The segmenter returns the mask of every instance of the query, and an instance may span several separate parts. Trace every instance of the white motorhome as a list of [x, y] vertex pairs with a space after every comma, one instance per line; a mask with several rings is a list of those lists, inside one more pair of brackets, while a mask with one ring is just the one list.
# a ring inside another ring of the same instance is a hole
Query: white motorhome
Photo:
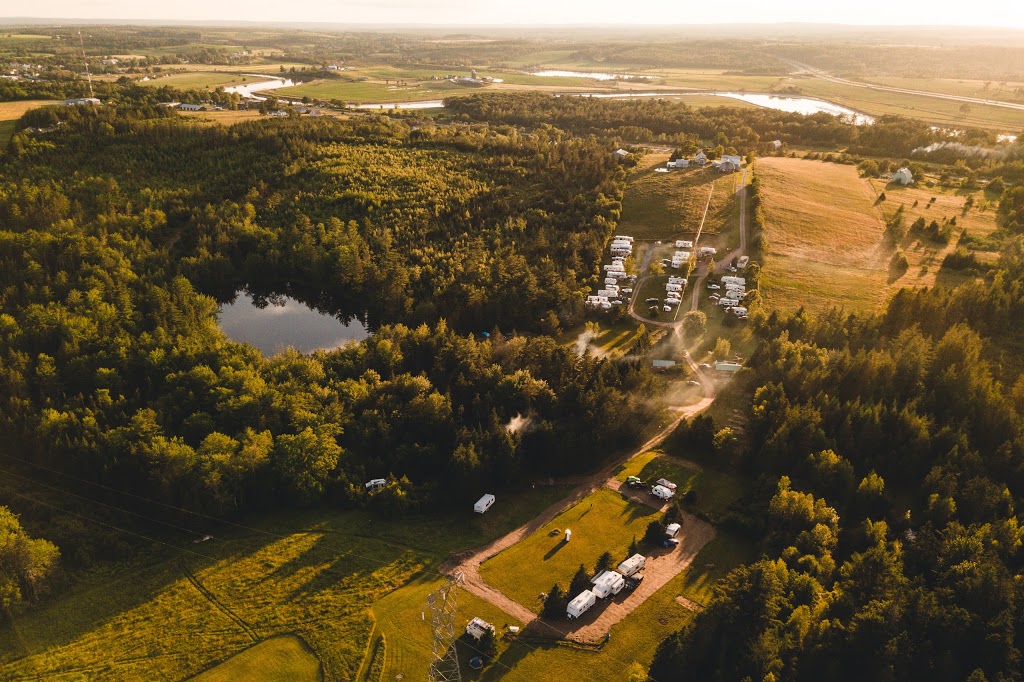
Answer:
[[596, 596], [589, 590], [585, 590], [570, 601], [567, 607], [567, 615], [570, 620], [578, 617], [584, 613], [596, 603]]
[[481, 514], [487, 511], [495, 503], [495, 496], [492, 494], [484, 494], [474, 505], [474, 511]]
[[731, 309], [732, 313], [738, 316], [748, 315], [748, 308], [740, 306], [736, 306]]
[[729, 275], [721, 277], [721, 283], [724, 285], [734, 284], [745, 287], [746, 281], [744, 277], [728, 276]]
[[619, 572], [606, 570], [597, 576], [592, 580], [593, 586], [591, 590], [596, 596], [603, 599], [618, 593], [622, 590], [625, 585], [625, 579]]
[[634, 241], [634, 237], [626, 235], [616, 235], [613, 240], [620, 241], [618, 240], [625, 241], [631, 243]]
[[631, 556], [617, 566], [617, 570], [622, 576], [629, 577], [644, 569], [646, 564], [646, 557], [638, 553]]

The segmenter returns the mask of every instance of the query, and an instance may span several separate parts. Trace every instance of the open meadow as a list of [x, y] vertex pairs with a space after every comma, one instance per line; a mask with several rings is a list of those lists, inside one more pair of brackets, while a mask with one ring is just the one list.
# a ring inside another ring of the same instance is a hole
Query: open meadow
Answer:
[[[168, 540], [165, 548], [141, 552], [133, 561], [83, 579], [64, 595], [0, 628], [0, 663], [6, 675], [16, 678], [107, 679], [111, 680], [182, 679], [211, 669], [212, 679], [218, 679], [215, 666], [228, 659], [227, 669], [245, 669], [255, 657], [286, 669], [309, 668], [309, 657], [298, 656], [294, 646], [250, 648], [280, 634], [301, 636], [323, 667], [326, 679], [354, 679], [366, 662], [377, 626], [372, 609], [375, 603], [406, 585], [417, 586], [437, 575], [437, 565], [455, 551], [476, 546], [504, 534], [566, 494], [567, 488], [552, 486], [502, 498], [485, 517], [467, 513], [389, 521], [357, 511], [276, 518], [243, 532], [228, 531], [205, 543], [180, 547]], [[425, 594], [415, 593], [405, 607], [428, 634], [429, 626], [418, 622]], [[385, 609], [380, 627], [384, 630], [397, 616]]]
[[882, 211], [875, 203], [875, 195], [870, 184], [859, 176], [855, 167], [799, 159], [770, 157], [757, 160], [755, 170], [760, 182], [765, 234], [769, 249], [761, 274], [761, 293], [768, 308], [790, 311], [803, 307], [817, 312], [837, 305], [849, 311], [873, 311], [885, 294], [888, 253], [882, 246], [884, 227]]
[[699, 466], [694, 462], [669, 455], [661, 451], [652, 451], [634, 457], [616, 472], [615, 477], [624, 482], [628, 476], [636, 476], [649, 484], [662, 477], [678, 485], [677, 495], [682, 496], [690, 491], [694, 492], [693, 509], [710, 514], [721, 514], [734, 502], [741, 497], [745, 489], [743, 482], [734, 475], [713, 467]]
[[712, 235], [727, 227], [739, 206], [734, 193], [734, 183], [714, 170], [697, 168], [667, 172], [657, 172], [656, 168], [663, 168], [670, 157], [668, 153], [648, 153], [640, 159], [636, 167], [631, 170], [623, 200], [622, 218], [619, 224], [619, 232], [641, 239], [666, 240], [673, 238], [693, 237], [700, 227], [709, 196], [711, 200], [704, 232]]

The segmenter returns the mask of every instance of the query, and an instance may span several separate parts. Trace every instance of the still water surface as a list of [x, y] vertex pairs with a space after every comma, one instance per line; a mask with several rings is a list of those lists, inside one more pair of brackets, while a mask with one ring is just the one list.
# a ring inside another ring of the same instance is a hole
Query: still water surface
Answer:
[[223, 332], [233, 341], [252, 344], [268, 357], [291, 346], [303, 354], [318, 350], [332, 350], [350, 342], [364, 339], [369, 335], [366, 328], [357, 318], [346, 322], [336, 317], [316, 310], [303, 303], [286, 296], [255, 300], [249, 293], [241, 291], [232, 303], [222, 305], [218, 317], [219, 324]]

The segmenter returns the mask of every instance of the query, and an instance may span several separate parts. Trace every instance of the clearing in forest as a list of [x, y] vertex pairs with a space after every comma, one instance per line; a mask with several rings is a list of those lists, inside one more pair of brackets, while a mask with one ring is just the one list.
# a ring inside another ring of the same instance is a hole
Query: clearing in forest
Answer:
[[280, 681], [285, 682], [317, 682], [323, 679], [323, 673], [319, 661], [302, 639], [294, 635], [280, 635], [265, 640], [239, 653], [213, 668], [193, 678], [195, 682], [233, 682], [238, 680], [259, 679], [268, 682]]
[[771, 157], [757, 160], [755, 171], [760, 180], [764, 228], [769, 250], [764, 259], [761, 281], [761, 292], [769, 308], [791, 311], [802, 306], [814, 312], [840, 306], [850, 311], [873, 311], [887, 294], [887, 268], [891, 251], [883, 247], [884, 224], [882, 211], [876, 204], [876, 196], [867, 180], [860, 177], [855, 167], [800, 159]]
[[622, 217], [616, 233], [628, 234], [640, 239], [665, 240], [678, 237], [691, 236], [697, 232], [713, 185], [714, 189], [704, 232], [710, 234], [718, 233], [734, 218], [735, 198], [735, 179], [708, 168], [703, 170], [698, 168], [658, 173], [657, 168], [664, 168], [670, 154], [652, 153], [644, 156], [630, 172], [628, 183], [623, 199]]

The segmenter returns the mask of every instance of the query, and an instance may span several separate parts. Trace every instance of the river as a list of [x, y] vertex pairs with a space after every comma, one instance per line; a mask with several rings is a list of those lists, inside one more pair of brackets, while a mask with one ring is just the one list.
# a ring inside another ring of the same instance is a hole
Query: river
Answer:
[[286, 296], [280, 296], [254, 299], [249, 293], [243, 291], [238, 293], [234, 301], [221, 306], [218, 318], [219, 327], [233, 341], [251, 344], [269, 357], [291, 346], [303, 354], [319, 350], [333, 350], [353, 341], [365, 339], [370, 333], [357, 318], [346, 322], [336, 317], [316, 310], [305, 304]]

